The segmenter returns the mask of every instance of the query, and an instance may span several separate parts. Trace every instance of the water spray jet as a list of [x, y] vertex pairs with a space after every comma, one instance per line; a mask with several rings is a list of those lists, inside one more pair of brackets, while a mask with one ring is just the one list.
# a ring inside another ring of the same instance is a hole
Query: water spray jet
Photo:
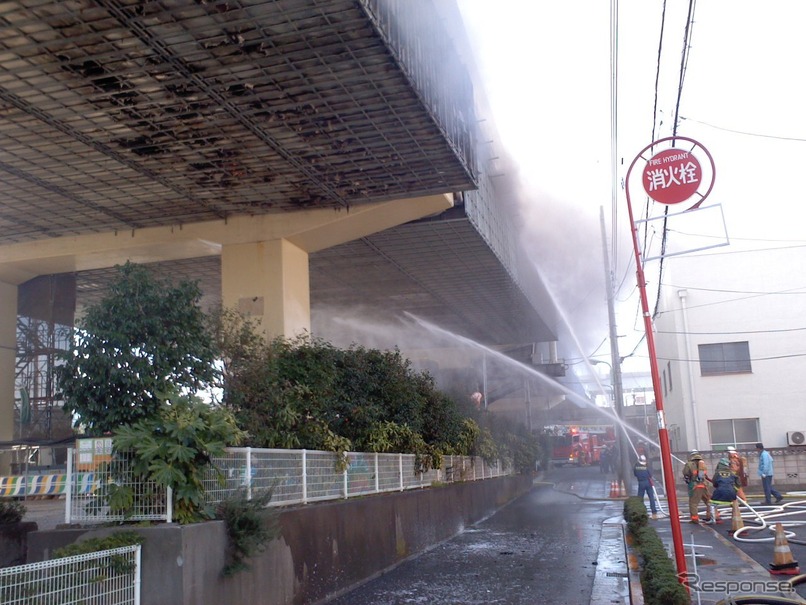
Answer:
[[[659, 444], [648, 436], [625, 422], [607, 408], [600, 407], [536, 369], [514, 359], [496, 350], [463, 336], [448, 331], [409, 312], [403, 312], [406, 316], [423, 328], [434, 334], [462, 344], [485, 353], [536, 378], [544, 383], [557, 389], [574, 401], [584, 406], [590, 407], [615, 422], [621, 427], [658, 448]], [[686, 461], [676, 458], [679, 462], [683, 463]]]

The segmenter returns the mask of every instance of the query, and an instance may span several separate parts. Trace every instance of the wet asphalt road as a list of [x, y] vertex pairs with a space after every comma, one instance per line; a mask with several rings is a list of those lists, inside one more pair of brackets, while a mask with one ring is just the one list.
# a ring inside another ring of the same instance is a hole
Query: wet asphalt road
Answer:
[[[499, 510], [495, 515], [467, 529], [461, 534], [337, 599], [329, 601], [327, 605], [515, 605], [558, 604], [578, 605], [590, 602], [603, 520], [621, 514], [622, 502], [580, 500], [575, 496], [556, 491], [549, 485], [538, 485], [533, 490]], [[546, 479], [561, 478], [565, 480], [583, 481], [587, 478], [602, 480], [598, 468], [571, 468], [552, 472]]]

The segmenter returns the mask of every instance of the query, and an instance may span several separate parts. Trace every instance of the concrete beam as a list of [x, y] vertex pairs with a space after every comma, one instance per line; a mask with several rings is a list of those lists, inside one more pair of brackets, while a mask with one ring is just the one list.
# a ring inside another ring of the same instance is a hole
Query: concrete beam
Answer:
[[288, 213], [253, 216], [237, 216], [224, 220], [57, 238], [0, 246], [0, 281], [16, 285], [40, 275], [106, 268], [129, 261], [143, 263], [220, 255], [223, 246], [285, 239], [308, 254], [365, 236], [420, 218], [444, 211], [453, 205], [449, 193], [418, 198], [396, 200], [355, 206], [348, 210], [320, 209]]

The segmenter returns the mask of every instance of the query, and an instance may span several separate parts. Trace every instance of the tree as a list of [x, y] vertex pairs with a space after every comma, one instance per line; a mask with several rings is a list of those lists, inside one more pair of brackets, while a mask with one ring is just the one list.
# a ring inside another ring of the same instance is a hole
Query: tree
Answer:
[[57, 385], [65, 400], [64, 411], [76, 415], [75, 422], [85, 426], [90, 434], [101, 434], [156, 414], [161, 406], [160, 396], [176, 388], [191, 393], [211, 386], [216, 378], [213, 340], [207, 328], [204, 314], [198, 304], [202, 293], [195, 282], [183, 281], [175, 285], [155, 278], [144, 266], [128, 263], [118, 267], [118, 276], [103, 299], [87, 308], [85, 316], [76, 323], [71, 347], [62, 356], [63, 364], [56, 368]]

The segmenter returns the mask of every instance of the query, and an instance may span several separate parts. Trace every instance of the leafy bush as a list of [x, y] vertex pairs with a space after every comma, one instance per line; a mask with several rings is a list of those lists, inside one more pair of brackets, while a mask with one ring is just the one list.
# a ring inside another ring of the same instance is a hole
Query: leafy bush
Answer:
[[240, 426], [249, 428], [248, 444], [257, 447], [300, 448], [341, 451], [349, 447], [359, 451], [386, 451], [388, 441], [408, 445], [403, 451], [418, 454], [426, 466], [433, 464], [440, 453], [454, 446], [461, 436], [462, 420], [453, 402], [437, 390], [430, 375], [416, 372], [398, 350], [382, 351], [354, 345], [348, 349], [339, 349], [322, 340], [305, 335], [292, 339], [280, 337], [263, 344], [251, 334], [254, 326], [236, 314], [221, 312], [215, 330], [224, 364], [224, 405], [233, 410]]
[[679, 581], [674, 563], [669, 557], [664, 546], [655, 529], [648, 524], [648, 516], [643, 500], [636, 497], [630, 497], [624, 503], [624, 514], [629, 534], [633, 537], [635, 546], [641, 558], [641, 583], [646, 605], [690, 605], [690, 596], [685, 588]]
[[[143, 544], [145, 538], [133, 531], [119, 531], [104, 537], [86, 539], [55, 550], [52, 555], [54, 559], [97, 552], [105, 550], [138, 544]], [[124, 574], [133, 572], [136, 564], [128, 561], [123, 555], [114, 555], [107, 561], [87, 561], [81, 564], [81, 571], [89, 577], [102, 578], [112, 575]]]
[[395, 422], [385, 421], [376, 425], [370, 432], [365, 451], [383, 453], [406, 452], [415, 453], [415, 466], [419, 472], [426, 472], [433, 468], [441, 467], [442, 455], [437, 448], [427, 445], [421, 435], [412, 430], [407, 424], [400, 425]]
[[248, 570], [249, 566], [245, 560], [250, 557], [264, 551], [269, 543], [280, 535], [277, 510], [267, 508], [272, 496], [272, 489], [254, 493], [252, 499], [248, 499], [246, 492], [240, 491], [234, 496], [218, 504], [215, 516], [225, 522], [229, 540], [228, 561], [222, 572], [224, 576], [230, 576], [238, 572]]
[[0, 500], [0, 525], [9, 525], [21, 522], [24, 517], [26, 510], [25, 506], [21, 502], [14, 500]]
[[635, 534], [639, 529], [648, 525], [649, 517], [645, 506], [642, 499], [635, 497], [630, 497], [625, 500], [623, 508], [624, 518], [628, 525], [628, 530], [631, 534]]
[[98, 537], [85, 539], [55, 550], [53, 552], [53, 558], [60, 558], [82, 554], [90, 553], [127, 546], [138, 544], [143, 544], [145, 540], [143, 536], [133, 531], [119, 531], [103, 537]]
[[[174, 496], [174, 513], [179, 523], [190, 523], [211, 517], [210, 513], [204, 510], [204, 475], [211, 466], [211, 457], [223, 455], [226, 445], [237, 445], [245, 434], [239, 429], [230, 411], [220, 407], [213, 407], [192, 396], [174, 394], [168, 397], [156, 417], [142, 419], [129, 426], [118, 427], [113, 439], [114, 448], [119, 455], [131, 455], [132, 469], [136, 475], [155, 481], [159, 485], [172, 488]], [[127, 504], [127, 493], [115, 495], [123, 505]], [[121, 490], [132, 492], [130, 488], [124, 486]], [[134, 493], [129, 493], [133, 503]]]

